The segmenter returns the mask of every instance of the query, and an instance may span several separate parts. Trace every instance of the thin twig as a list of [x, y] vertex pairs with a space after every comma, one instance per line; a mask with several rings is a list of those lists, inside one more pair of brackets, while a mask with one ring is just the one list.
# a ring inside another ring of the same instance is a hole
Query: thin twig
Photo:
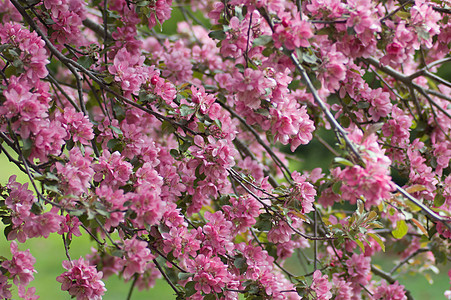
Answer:
[[180, 292], [172, 282], [168, 276], [164, 271], [155, 258], [153, 261], [156, 266], [164, 278], [174, 291], [177, 295], [178, 295], [182, 294]]
[[320, 143], [333, 154], [338, 157], [341, 155], [331, 147], [323, 138], [318, 135], [315, 135], [315, 136]]
[[446, 219], [438, 215], [428, 207], [415, 198], [402, 188], [399, 185], [395, 184], [397, 190], [409, 200], [419, 207], [428, 215], [433, 219], [442, 222], [450, 231], [451, 229], [451, 224], [450, 226], [451, 219]]
[[451, 97], [444, 94], [436, 91], [434, 90], [433, 90], [428, 89], [424, 91], [427, 92], [427, 93], [435, 96], [440, 98], [451, 102]]
[[407, 263], [408, 263], [409, 260], [419, 254], [422, 253], [430, 251], [429, 249], [421, 248], [411, 254], [403, 260], [397, 264], [397, 265], [393, 267], [389, 274], [391, 275], [398, 269], [403, 265]]
[[406, 1], [401, 5], [389, 13], [379, 20], [382, 23], [387, 19], [394, 15], [395, 14], [400, 10], [402, 9], [407, 5], [413, 2], [412, 0], [407, 0], [409, 1]]
[[246, 68], [248, 68], [249, 59], [248, 55], [250, 39], [250, 35], [252, 23], [253, 12], [251, 12], [250, 15], [249, 24], [247, 34], [247, 40], [245, 53], [244, 55], [246, 64]]
[[71, 263], [72, 260], [69, 253], [69, 246], [67, 244], [66, 237], [65, 239], [65, 235], [64, 233], [60, 236], [62, 236], [63, 243], [65, 248], [65, 252], [66, 256]]
[[134, 277], [128, 293], [126, 300], [131, 300], [131, 297], [133, 292], [136, 285], [137, 280], [139, 276], [138, 272], [137, 274], [136, 272], [133, 277]]
[[102, 242], [89, 230], [88, 229], [82, 222], [80, 225], [99, 245], [105, 245], [105, 241]]

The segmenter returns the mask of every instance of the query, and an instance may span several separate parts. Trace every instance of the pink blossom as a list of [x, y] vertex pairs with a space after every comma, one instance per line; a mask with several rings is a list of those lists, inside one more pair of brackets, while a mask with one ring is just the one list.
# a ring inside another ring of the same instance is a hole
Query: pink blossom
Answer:
[[22, 285], [18, 287], [18, 294], [22, 299], [29, 300], [35, 300], [40, 298], [40, 296], [36, 295], [35, 296], [36, 289], [35, 287], [31, 287], [28, 289], [24, 288], [26, 287]]
[[74, 108], [70, 107], [65, 108], [63, 115], [57, 115], [57, 118], [66, 129], [67, 133], [66, 139], [71, 139], [75, 142], [79, 142], [85, 145], [94, 138], [94, 134], [92, 128], [92, 124], [86, 116], [81, 112], [76, 112]]
[[232, 198], [229, 200], [231, 205], [227, 205], [221, 206], [227, 219], [233, 223], [235, 228], [234, 230], [239, 233], [246, 231], [248, 228], [256, 223], [256, 219], [259, 215], [262, 204], [258, 202], [254, 197], [244, 195], [238, 198]]
[[108, 150], [104, 150], [103, 154], [99, 159], [99, 163], [94, 165], [92, 167], [95, 172], [93, 179], [98, 182], [102, 181], [106, 184], [114, 186], [119, 186], [124, 185], [129, 178], [132, 172], [132, 165], [124, 160], [119, 152], [110, 153]]
[[134, 236], [132, 239], [124, 241], [124, 245], [123, 250], [126, 256], [121, 260], [120, 264], [124, 267], [123, 271], [123, 275], [124, 279], [128, 280], [135, 274], [141, 274], [145, 272], [146, 266], [154, 257], [150, 251], [147, 247], [147, 242], [139, 240]]
[[172, 0], [157, 0], [148, 5], [151, 11], [149, 20], [149, 28], [151, 28], [158, 24], [161, 24], [170, 18], [172, 9], [171, 7], [172, 3]]
[[293, 50], [300, 47], [308, 47], [309, 45], [308, 39], [312, 37], [313, 35], [312, 31], [308, 22], [301, 20], [299, 16], [299, 12], [295, 11], [293, 13], [294, 17], [288, 13], [279, 15], [281, 22], [275, 25], [274, 28], [273, 38], [275, 47], [279, 48], [285, 46], [289, 50]]
[[56, 169], [59, 175], [60, 183], [60, 189], [64, 191], [68, 194], [79, 195], [83, 193], [86, 193], [90, 185], [90, 181], [91, 181], [94, 174], [94, 171], [91, 166], [93, 159], [90, 155], [92, 154], [92, 150], [89, 148], [85, 148], [84, 156], [81, 152], [78, 147], [75, 147], [69, 151], [69, 161], [64, 165], [60, 162], [56, 162]]
[[10, 245], [11, 252], [12, 256], [13, 256], [11, 260], [6, 260], [0, 265], [8, 271], [13, 279], [14, 284], [18, 286], [27, 286], [34, 278], [33, 273], [37, 273], [33, 266], [36, 261], [36, 259], [30, 254], [30, 250], [24, 251], [19, 251], [17, 243], [14, 240]]
[[370, 274], [370, 266], [371, 258], [366, 257], [362, 254], [358, 255], [354, 253], [351, 258], [346, 261], [347, 270], [350, 276], [351, 276], [350, 280], [354, 283], [358, 284], [367, 285], [369, 281], [368, 278]]
[[71, 296], [76, 297], [77, 300], [88, 300], [86, 299], [98, 300], [102, 299], [102, 296], [106, 290], [104, 284], [101, 280], [102, 276], [102, 272], [98, 272], [94, 266], [90, 265], [80, 257], [80, 259], [71, 261], [63, 261], [63, 267], [67, 270], [55, 279], [62, 284], [61, 290], [68, 291]]
[[[298, 201], [301, 207], [300, 211], [305, 214], [306, 214], [314, 210], [313, 205], [314, 200], [315, 202], [316, 191], [311, 183], [306, 182], [306, 177], [300, 174], [296, 170], [292, 174], [293, 179], [295, 183], [294, 182], [293, 192], [289, 195], [297, 201]], [[295, 205], [298, 203], [294, 204]]]
[[384, 279], [379, 287], [378, 287], [373, 295], [376, 299], [397, 300], [404, 300], [408, 298], [405, 294], [404, 287], [403, 285], [399, 285], [398, 281], [390, 285], [389, 286], [385, 280]]
[[206, 94], [205, 91], [204, 87], [197, 88], [194, 86], [191, 87], [192, 95], [192, 101], [198, 105], [201, 112], [205, 114], [206, 113], [207, 113], [210, 107], [213, 103], [215, 101], [215, 97], [214, 96], [210, 94]]
[[2, 274], [0, 274], [0, 297], [7, 299], [8, 299], [12, 298], [12, 294], [10, 290], [10, 289], [12, 286], [12, 285], [8, 283], [8, 278]]
[[47, 53], [44, 47], [44, 41], [38, 36], [36, 32], [31, 32], [17, 24], [7, 23], [0, 25], [0, 40], [1, 44], [10, 44], [14, 47], [19, 48], [20, 56], [19, 58], [22, 60], [25, 71], [20, 77], [32, 84], [47, 76], [48, 72], [45, 66], [49, 63]]
[[224, 254], [233, 250], [233, 245], [232, 240], [233, 236], [231, 233], [232, 226], [232, 222], [226, 220], [222, 212], [218, 211], [213, 214], [207, 211], [204, 216], [209, 222], [204, 225], [202, 229], [204, 236], [202, 243], [202, 251], [205, 252], [212, 253], [213, 255], [220, 254]]
[[333, 273], [333, 289], [331, 290], [335, 291], [335, 299], [338, 300], [351, 300], [352, 294], [353, 296], [352, 291], [351, 282], [345, 280], [339, 277], [339, 275], [335, 273], [334, 275]]
[[161, 234], [163, 238], [163, 249], [165, 253], [170, 253], [172, 250], [172, 254], [177, 258], [181, 256], [188, 258], [196, 256], [197, 251], [201, 248], [201, 243], [198, 239], [200, 233], [195, 230], [190, 231], [184, 226], [180, 227], [172, 227], [168, 233], [164, 232]]
[[330, 291], [332, 287], [332, 284], [328, 281], [328, 277], [329, 276], [325, 275], [322, 276], [321, 271], [317, 270], [313, 273], [313, 281], [311, 287], [311, 288], [316, 294], [316, 299], [321, 300], [327, 300], [332, 298], [332, 294]]
[[225, 285], [230, 280], [230, 276], [227, 270], [227, 266], [222, 263], [219, 257], [213, 256], [206, 256], [200, 253], [194, 260], [190, 260], [187, 262], [190, 273], [194, 273], [193, 280], [196, 284], [195, 285], [195, 289], [209, 295], [211, 292], [220, 293]]
[[71, 217], [70, 215], [65, 215], [65, 220], [61, 223], [60, 228], [60, 230], [58, 230], [58, 234], [62, 234], [66, 233], [67, 235], [67, 239], [71, 240], [72, 239], [72, 235], [79, 236], [77, 237], [81, 236], [81, 231], [80, 233], [79, 226], [82, 224], [76, 216]]

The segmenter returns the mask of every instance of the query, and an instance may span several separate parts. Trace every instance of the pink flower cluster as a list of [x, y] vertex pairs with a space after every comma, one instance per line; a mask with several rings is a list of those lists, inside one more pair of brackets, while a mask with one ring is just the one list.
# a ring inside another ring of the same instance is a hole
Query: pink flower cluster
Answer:
[[352, 167], [345, 167], [342, 171], [339, 167], [333, 170], [334, 176], [339, 180], [343, 181], [341, 188], [342, 198], [354, 203], [362, 196], [365, 198], [365, 206], [368, 210], [372, 205], [376, 206], [384, 199], [389, 199], [391, 195], [390, 191], [394, 190], [394, 185], [389, 174], [389, 169], [391, 162], [389, 158], [385, 156], [384, 152], [377, 143], [377, 137], [373, 134], [367, 136], [363, 136], [362, 132], [356, 129], [348, 135], [349, 139], [354, 142], [358, 149], [363, 160], [364, 166], [356, 164]]
[[346, 261], [347, 271], [350, 277], [347, 279], [351, 281], [352, 293], [354, 295], [358, 295], [363, 287], [361, 286], [365, 286], [368, 284], [371, 277], [371, 267], [370, 263], [372, 258], [366, 257], [362, 254], [358, 255], [354, 253], [351, 258]]
[[292, 13], [284, 12], [279, 15], [280, 23], [275, 24], [274, 28], [274, 32], [272, 36], [274, 40], [275, 47], [279, 48], [285, 46], [289, 50], [293, 50], [300, 47], [307, 47], [311, 44], [307, 40], [314, 36], [309, 23], [305, 21], [300, 19], [300, 14], [296, 9]]
[[216, 196], [217, 192], [228, 187], [225, 183], [224, 179], [227, 177], [227, 169], [233, 167], [235, 164], [235, 158], [238, 153], [236, 149], [231, 147], [228, 141], [224, 139], [217, 140], [211, 136], [208, 137], [206, 142], [201, 136], [197, 135], [194, 138], [194, 145], [189, 148], [190, 153], [194, 157], [187, 163], [187, 167], [192, 170], [198, 169], [199, 174], [203, 174], [207, 177], [199, 182], [193, 198], [198, 196], [198, 200], [193, 201], [190, 211], [194, 212], [200, 210], [202, 205], [202, 201], [208, 197]]
[[[36, 259], [30, 254], [30, 250], [24, 251], [19, 251], [17, 243], [13, 241], [10, 246], [12, 257], [12, 259], [3, 261], [1, 265], [8, 273], [9, 271], [9, 277], [12, 278], [13, 282], [18, 288], [19, 296], [26, 299], [33, 300], [40, 298], [34, 295], [35, 288], [31, 288], [26, 292], [26, 287], [30, 282], [34, 280], [34, 275], [32, 274], [37, 272], [33, 266], [36, 261]], [[4, 281], [4, 285], [0, 283], [3, 287], [0, 291], [0, 296], [5, 296], [5, 298], [10, 298], [11, 294], [6, 284], [6, 280], [5, 276], [0, 274], [0, 282]]]
[[254, 198], [250, 196], [246, 195], [238, 198], [231, 198], [229, 201], [231, 205], [225, 205], [221, 207], [228, 221], [232, 222], [234, 226], [234, 232], [241, 233], [247, 231], [247, 229], [256, 223], [256, 219], [260, 214], [260, 209], [262, 208], [262, 204], [260, 203]]
[[19, 25], [20, 24], [7, 23], [3, 24], [0, 24], [0, 40], [1, 44], [8, 45], [13, 49], [17, 50], [18, 57], [17, 58], [21, 60], [25, 71], [20, 78], [32, 84], [47, 76], [48, 72], [45, 66], [49, 63], [46, 49], [44, 47], [45, 43], [37, 34], [36, 32], [31, 32]]
[[57, 281], [61, 283], [61, 290], [66, 291], [78, 300], [100, 300], [106, 289], [104, 284], [101, 280], [103, 273], [96, 270], [95, 266], [90, 265], [81, 257], [77, 260], [63, 262], [63, 266], [67, 271], [56, 278]]
[[150, 16], [148, 20], [149, 24], [148, 23], [150, 29], [158, 24], [161, 24], [170, 18], [172, 9], [171, 7], [172, 3], [172, 0], [156, 0], [150, 2], [149, 7], [151, 11]]
[[125, 241], [122, 249], [125, 253], [125, 257], [120, 261], [119, 265], [123, 267], [123, 275], [124, 279], [128, 280], [135, 274], [143, 274], [147, 269], [146, 265], [151, 262], [154, 257], [150, 251], [147, 247], [147, 242], [138, 240], [135, 236], [134, 238]]
[[332, 284], [328, 281], [328, 277], [329, 276], [325, 275], [322, 276], [321, 271], [317, 270], [313, 273], [313, 280], [312, 284], [310, 288], [314, 291], [316, 295], [316, 299], [321, 300], [328, 300], [332, 298], [332, 294], [330, 291], [332, 287]]
[[87, 192], [94, 174], [94, 170], [91, 166], [93, 159], [91, 155], [93, 151], [88, 147], [83, 155], [79, 148], [75, 147], [69, 151], [68, 161], [64, 164], [60, 162], [56, 162], [56, 170], [59, 175], [60, 183], [60, 189], [69, 195], [74, 195], [78, 196]]
[[66, 129], [67, 135], [65, 141], [70, 139], [74, 142], [79, 142], [84, 145], [88, 145], [90, 141], [94, 138], [93, 127], [88, 117], [81, 112], [76, 112], [74, 108], [70, 107], [66, 107], [63, 114], [57, 114], [55, 119], [59, 121]]
[[305, 181], [307, 178], [303, 175], [299, 174], [296, 170], [292, 173], [292, 177], [294, 181], [294, 186], [292, 191], [289, 197], [294, 199], [299, 202], [301, 208], [298, 210], [303, 213], [306, 214], [314, 210], [313, 206], [314, 200], [315, 202], [316, 191], [313, 185]]
[[386, 281], [382, 281], [382, 282], [380, 286], [378, 286], [374, 294], [373, 293], [374, 298], [378, 299], [395, 300], [406, 300], [407, 296], [405, 295], [404, 286], [399, 284], [398, 280], [395, 283], [388, 285]]
[[230, 278], [229, 272], [227, 270], [227, 266], [221, 262], [220, 258], [216, 256], [212, 257], [208, 255], [199, 254], [195, 259], [187, 261], [188, 267], [189, 272], [194, 273], [193, 280], [195, 283], [195, 288], [198, 292], [202, 292], [206, 294], [209, 294], [213, 292], [220, 293], [227, 283], [229, 282]]
[[31, 213], [32, 204], [36, 202], [36, 200], [33, 194], [28, 188], [28, 183], [22, 184], [15, 182], [16, 175], [10, 177], [7, 187], [11, 191], [5, 201], [6, 206], [11, 210], [12, 222], [11, 229], [6, 237], [10, 240], [17, 240], [23, 243], [29, 238], [40, 237], [48, 237], [50, 233], [57, 232], [63, 219], [64, 218], [57, 213], [58, 209], [54, 208], [47, 212], [40, 214]]
[[82, 21], [86, 18], [86, 13], [85, 9], [86, 3], [81, 0], [44, 0], [44, 6], [51, 12], [50, 17], [55, 22], [51, 26], [53, 32], [50, 37], [60, 44], [59, 47], [65, 44], [69, 44], [82, 45], [85, 41], [79, 27], [82, 25]]
[[[0, 109], [1, 151], [36, 183], [34, 192], [11, 177], [6, 187], [0, 185], [3, 220], [8, 240], [24, 241], [36, 237], [46, 237], [55, 232], [64, 237], [65, 246], [82, 234], [81, 226], [101, 245], [87, 258], [62, 263], [66, 271], [56, 278], [62, 289], [76, 299], [101, 299], [106, 290], [102, 280], [115, 273], [141, 290], [153, 286], [157, 277], [163, 275], [180, 295], [192, 299], [215, 298], [238, 299], [240, 294], [261, 299], [299, 299], [297, 277], [284, 274], [284, 266], [295, 252], [314, 245], [322, 269], [312, 273], [312, 282], [304, 290], [317, 299], [357, 300], [368, 291], [375, 298], [406, 299], [404, 287], [397, 282], [372, 281], [371, 255], [393, 245], [389, 230], [371, 231], [367, 221], [349, 220], [348, 204], [364, 201], [366, 209], [381, 215], [381, 224], [388, 228], [400, 220], [409, 219], [405, 241], [412, 246], [399, 254], [402, 259], [424, 247], [418, 234], [432, 235], [434, 226], [438, 233], [428, 239], [431, 248], [451, 237], [445, 217], [451, 207], [450, 140], [449, 82], [434, 74], [448, 59], [451, 30], [441, 6], [427, 0], [406, 4], [365, 0], [312, 0], [307, 2], [280, 0], [185, 1], [178, 9], [187, 18], [175, 29], [153, 30], [171, 17], [172, 0], [109, 0], [99, 5], [80, 0], [43, 0], [18, 11], [8, 2], [0, 1], [0, 32]], [[335, 155], [337, 167], [324, 175], [320, 169], [309, 172], [291, 172], [287, 156], [275, 144], [289, 145], [292, 152], [328, 131], [343, 131], [328, 117], [330, 108], [348, 133], [349, 145], [319, 141]], [[34, 260], [29, 251], [19, 251], [15, 241], [11, 245], [12, 260], [1, 258], [0, 298], [12, 298], [11, 282], [18, 286], [19, 298], [36, 299], [35, 288], [25, 289], [34, 277]], [[432, 210], [415, 210], [402, 201], [389, 172], [395, 169], [406, 182], [405, 188]], [[196, 24], [191, 9], [211, 18], [212, 30]], [[441, 246], [423, 256], [426, 263], [440, 257]], [[86, 58], [96, 58], [89, 71], [76, 67]], [[30, 14], [29, 30], [17, 24], [25, 13]], [[48, 44], [35, 33], [37, 26], [48, 36]], [[316, 89], [306, 86], [304, 68]], [[313, 212], [325, 226], [310, 223]], [[346, 209], [334, 203], [344, 200]], [[425, 212], [438, 218], [424, 218]]]

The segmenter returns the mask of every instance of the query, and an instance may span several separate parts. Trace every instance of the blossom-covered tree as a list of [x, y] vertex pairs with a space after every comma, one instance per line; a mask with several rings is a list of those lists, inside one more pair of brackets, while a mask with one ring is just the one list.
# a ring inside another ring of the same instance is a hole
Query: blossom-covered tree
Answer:
[[[11, 251], [0, 256], [0, 298], [9, 300], [14, 292], [23, 299], [38, 299], [34, 287], [28, 287], [35, 277], [33, 251], [20, 245], [28, 239], [61, 235], [67, 258], [60, 274], [55, 274], [55, 285], [77, 299], [102, 299], [108, 277], [116, 274], [139, 289], [152, 288], [157, 277], [163, 277], [178, 299], [274, 299], [413, 299], [412, 294], [396, 279], [415, 260], [417, 272], [451, 261], [451, 82], [438, 69], [451, 62], [451, 5], [450, 1], [408, 0], [222, 0], [0, 0], [0, 151], [29, 178], [29, 183], [18, 183], [15, 176], [0, 185], [0, 215]], [[292, 151], [316, 139], [335, 157], [328, 169], [294, 170], [280, 144]], [[70, 241], [89, 234], [94, 247], [92, 253], [78, 259], [71, 259]], [[373, 256], [388, 250], [396, 266], [389, 272], [374, 265]], [[174, 8], [182, 13], [175, 33], [161, 31]], [[283, 264], [296, 258], [296, 252], [305, 268], [295, 273]], [[333, 142], [323, 136], [329, 132], [336, 136]], [[451, 289], [444, 294], [451, 300]]]

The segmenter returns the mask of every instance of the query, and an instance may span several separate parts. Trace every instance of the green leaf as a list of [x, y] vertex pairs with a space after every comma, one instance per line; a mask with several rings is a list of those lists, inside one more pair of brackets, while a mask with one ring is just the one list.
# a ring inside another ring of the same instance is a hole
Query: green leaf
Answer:
[[445, 198], [442, 193], [437, 193], [435, 197], [434, 198], [434, 206], [437, 207], [441, 207], [445, 202]]
[[266, 213], [259, 215], [259, 219], [255, 225], [256, 228], [261, 231], [267, 231], [271, 230], [272, 226], [272, 222], [271, 220], [272, 216], [270, 214]]
[[180, 112], [181, 116], [183, 116], [184, 117], [189, 115], [195, 112], [195, 108], [191, 107], [187, 105], [181, 105], [180, 108]]
[[195, 274], [191, 273], [184, 273], [180, 272], [178, 275], [178, 278], [181, 280], [186, 280], [193, 276]]
[[406, 235], [408, 231], [408, 227], [405, 221], [403, 220], [398, 220], [397, 223], [395, 230], [392, 231], [392, 235], [397, 239], [401, 239], [402, 238]]
[[245, 14], [244, 12], [243, 14], [243, 8], [239, 6], [235, 6], [235, 14], [237, 18], [241, 21], [244, 20]]
[[354, 165], [355, 164], [350, 161], [346, 159], [340, 157], [336, 157], [335, 159], [334, 157], [334, 162], [337, 163], [347, 166], [353, 167]]
[[316, 64], [318, 58], [317, 57], [314, 53], [304, 53], [303, 56], [303, 60], [307, 63], [312, 64]]
[[117, 257], [122, 258], [124, 255], [124, 251], [119, 249], [113, 248], [115, 249], [111, 251], [111, 255]]
[[171, 149], [170, 152], [170, 154], [172, 157], [177, 159], [180, 155], [179, 151], [176, 149]]
[[161, 131], [166, 134], [170, 134], [174, 132], [175, 131], [175, 127], [168, 121], [166, 120], [162, 122], [161, 127]]
[[121, 129], [117, 127], [113, 126], [109, 126], [112, 130], [114, 132], [119, 135], [123, 135], [123, 133]]
[[4, 234], [7, 239], [9, 234], [13, 229], [13, 226], [11, 225], [10, 225], [4, 228]]
[[430, 39], [430, 34], [425, 28], [421, 27], [416, 27], [418, 36], [419, 37], [422, 39], [426, 40]]
[[248, 266], [246, 260], [247, 262], [247, 259], [241, 255], [238, 255], [234, 261], [234, 265], [240, 272], [240, 274], [242, 274], [247, 270]]
[[29, 138], [25, 139], [23, 139], [23, 154], [25, 158], [28, 158], [31, 153], [31, 152], [33, 145], [33, 141]]
[[69, 211], [69, 215], [76, 216], [78, 217], [83, 215], [85, 212], [85, 210], [81, 209], [75, 209], [77, 210], [73, 210]]
[[46, 175], [46, 179], [53, 181], [58, 181], [59, 179], [59, 177], [53, 173], [49, 172], [46, 172], [45, 175]]
[[186, 296], [189, 297], [196, 293], [198, 291], [195, 288], [195, 282], [193, 281], [188, 282], [185, 286]]
[[273, 52], [274, 54], [274, 48], [270, 47], [266, 47], [262, 52], [262, 55], [266, 57], [269, 57]]
[[66, 143], [66, 148], [67, 150], [71, 150], [75, 145], [75, 141], [74, 143], [73, 139], [69, 139]]
[[352, 103], [352, 99], [347, 93], [346, 96], [342, 99], [343, 103], [347, 105], [348, 106]]
[[94, 63], [93, 59], [89, 56], [81, 56], [77, 61], [77, 63], [84, 67], [84, 68], [89, 69], [92, 64]]
[[61, 194], [61, 192], [59, 190], [57, 185], [51, 185], [45, 184], [43, 185], [44, 189], [45, 189], [52, 192], [59, 194]]
[[369, 108], [370, 104], [369, 102], [358, 102], [357, 105], [358, 108], [363, 109]]
[[123, 148], [119, 146], [121, 146], [121, 140], [117, 139], [112, 139], [108, 141], [107, 146], [112, 152], [121, 150], [119, 149], [117, 148]]
[[358, 213], [361, 215], [364, 213], [364, 205], [363, 201], [359, 201], [358, 199], [357, 204]]
[[253, 40], [253, 46], [262, 46], [267, 44], [273, 40], [271, 35], [262, 35]]
[[383, 251], [384, 253], [385, 251], [385, 245], [380, 236], [376, 234], [372, 233], [368, 233], [368, 235], [374, 239], [381, 247]]
[[141, 1], [137, 3], [136, 6], [141, 7], [148, 6], [150, 3], [150, 1]]
[[365, 250], [365, 248], [363, 242], [357, 239], [355, 240], [354, 240], [360, 248], [362, 251], [363, 253]]
[[235, 67], [236, 68], [241, 72], [244, 72], [245, 68], [246, 67], [242, 64], [236, 64]]
[[345, 128], [348, 128], [350, 126], [351, 122], [350, 118], [348, 116], [344, 115], [342, 115], [341, 117], [340, 115], [339, 121], [341, 125]]
[[210, 293], [212, 294], [208, 294], [202, 298], [205, 300], [214, 300], [218, 299], [216, 294], [214, 293]]
[[213, 31], [208, 34], [210, 38], [219, 40], [223, 40], [227, 37], [225, 32], [223, 31], [225, 30], [217, 30]]
[[336, 195], [340, 194], [340, 189], [342, 185], [342, 181], [337, 181], [339, 182], [335, 182], [332, 187], [332, 191], [336, 194], [338, 194]]

